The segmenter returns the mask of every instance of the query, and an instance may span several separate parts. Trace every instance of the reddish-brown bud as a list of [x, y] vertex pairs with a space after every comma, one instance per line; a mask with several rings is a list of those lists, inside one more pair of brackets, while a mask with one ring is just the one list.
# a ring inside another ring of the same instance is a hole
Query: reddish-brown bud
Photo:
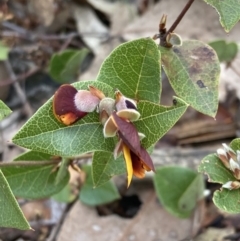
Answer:
[[[64, 124], [66, 125], [70, 125], [82, 118], [90, 112], [93, 112], [99, 104], [100, 100], [97, 96], [86, 90], [80, 90], [78, 91], [77, 89], [70, 85], [66, 84], [67, 85], [62, 85], [56, 92], [53, 99], [53, 111], [56, 118]], [[103, 93], [99, 90], [98, 90], [94, 87], [92, 87], [96, 93], [98, 93], [96, 92]]]
[[67, 85], [62, 85], [56, 92], [53, 99], [53, 112], [56, 118], [61, 122], [66, 125], [70, 125], [77, 121], [79, 119], [85, 116], [88, 113], [78, 110], [76, 107], [74, 101], [74, 97], [78, 91], [73, 86], [66, 84]]

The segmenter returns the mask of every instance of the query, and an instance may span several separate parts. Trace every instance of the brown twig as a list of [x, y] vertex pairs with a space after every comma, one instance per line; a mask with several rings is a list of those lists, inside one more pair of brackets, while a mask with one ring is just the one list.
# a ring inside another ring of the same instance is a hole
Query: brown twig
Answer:
[[232, 65], [230, 66], [235, 73], [239, 76], [240, 76], [240, 71], [234, 66]]
[[24, 93], [20, 85], [17, 81], [17, 77], [14, 72], [10, 63], [7, 59], [6, 61], [4, 61], [6, 68], [10, 76], [10, 78], [13, 82], [13, 86], [20, 100], [24, 107], [24, 109], [28, 117], [31, 117], [33, 113], [33, 112], [28, 102], [27, 101], [26, 95]]
[[[4, 162], [0, 162], [0, 168], [3, 167], [8, 167], [25, 166], [41, 166], [54, 165], [59, 163], [63, 160], [61, 159], [57, 159], [59, 160], [54, 160], [38, 161], [34, 160], [22, 161], [18, 161]], [[92, 158], [92, 154], [91, 153], [87, 153], [82, 155], [81, 155], [75, 158], [75, 159], [80, 160], [90, 158]]]
[[18, 81], [20, 81], [27, 78], [28, 77], [34, 74], [40, 70], [40, 67], [36, 67], [27, 72], [19, 75], [14, 76], [17, 78], [13, 79], [9, 78], [9, 79], [2, 80], [1, 84], [0, 82], [0, 87], [12, 84]]
[[162, 36], [160, 32], [159, 38], [160, 36], [160, 44], [161, 46], [165, 46], [166, 48], [166, 39], [169, 33], [172, 33], [176, 28], [181, 21], [184, 16], [194, 1], [195, 0], [189, 0], [188, 2], [183, 9], [177, 18], [169, 29], [170, 30], [167, 30]]
[[64, 43], [61, 47], [59, 51], [60, 52], [65, 50], [71, 42], [73, 40], [74, 36], [70, 36]]
[[47, 161], [20, 161], [4, 162], [0, 162], [0, 168], [5, 167], [11, 167], [28, 166], [42, 166], [55, 165], [61, 162], [61, 160], [51, 160]]
[[104, 33], [100, 33], [94, 32], [96, 33], [89, 32], [85, 32], [79, 33], [75, 32], [67, 34], [52, 35], [34, 34], [29, 32], [23, 33], [24, 32], [6, 31], [2, 31], [0, 35], [2, 37], [12, 37], [25, 39], [31, 41], [43, 40], [48, 41], [63, 40], [80, 36], [89, 36], [95, 38], [101, 38], [106, 36], [106, 34]]
[[172, 25], [166, 33], [165, 35], [167, 36], [169, 33], [173, 32], [180, 22], [190, 7], [194, 1], [195, 0], [189, 0], [188, 2], [179, 15]]

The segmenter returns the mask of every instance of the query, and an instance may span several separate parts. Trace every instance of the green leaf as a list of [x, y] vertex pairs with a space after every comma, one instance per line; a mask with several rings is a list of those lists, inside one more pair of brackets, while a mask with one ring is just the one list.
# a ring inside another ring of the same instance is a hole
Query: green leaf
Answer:
[[226, 168], [216, 154], [211, 154], [207, 156], [201, 161], [201, 163], [198, 168], [198, 171], [207, 175], [208, 175], [208, 181], [211, 182], [223, 184], [231, 180], [236, 180], [231, 172], [231, 171]]
[[141, 115], [140, 119], [133, 124], [137, 127], [138, 132], [143, 133], [146, 137], [142, 141], [143, 146], [147, 149], [157, 142], [160, 138], [168, 132], [185, 112], [188, 106], [184, 101], [179, 98], [174, 97], [174, 102], [173, 106], [163, 106], [146, 101], [140, 101], [138, 104], [138, 109]]
[[232, 190], [225, 189], [218, 191], [220, 190], [215, 191], [213, 197], [213, 201], [216, 206], [222, 210], [226, 211], [224, 212], [239, 214], [240, 212], [240, 204], [239, 206], [240, 198], [240, 191], [239, 189], [235, 190]]
[[130, 98], [138, 100], [147, 100], [152, 102], [159, 103], [160, 101], [161, 88], [161, 84], [160, 53], [156, 44], [151, 38], [145, 38], [132, 41], [122, 44], [113, 51], [105, 60], [101, 67], [97, 80], [108, 84], [115, 88], [119, 89], [123, 94]]
[[233, 42], [228, 43], [224, 40], [218, 40], [216, 41], [210, 42], [209, 44], [216, 52], [218, 56], [220, 62], [225, 62], [230, 63], [236, 56], [238, 52], [238, 47], [237, 43]]
[[183, 211], [191, 211], [195, 208], [196, 204], [196, 200], [197, 201], [204, 197], [204, 190], [205, 186], [204, 185], [204, 181], [202, 175], [197, 175], [196, 173], [196, 176], [194, 180], [190, 183], [186, 190], [183, 194], [179, 200], [179, 209]]
[[60, 83], [70, 83], [74, 81], [76, 79], [80, 72], [80, 67], [84, 59], [89, 52], [86, 48], [81, 50], [66, 50], [60, 53], [54, 54], [52, 57], [50, 61], [50, 70], [49, 70], [51, 77], [55, 80]]
[[230, 147], [234, 150], [236, 150], [234, 151], [240, 150], [240, 138], [237, 138], [231, 141], [233, 142], [230, 143]]
[[0, 61], [3, 61], [8, 59], [9, 48], [2, 43], [1, 41], [0, 44]]
[[192, 40], [190, 41], [183, 41], [183, 46], [176, 46], [172, 48], [168, 48], [160, 47], [163, 67], [172, 87], [178, 96], [200, 112], [213, 117], [215, 116], [218, 108], [218, 83], [220, 72], [220, 67], [217, 55], [211, 47], [199, 41]]
[[102, 185], [111, 179], [113, 176], [118, 175], [125, 174], [126, 172], [125, 162], [123, 157], [122, 155], [118, 158], [115, 160], [112, 153], [108, 152], [102, 152], [97, 151], [99, 152], [95, 152], [93, 156], [92, 169], [93, 181], [94, 187], [98, 187], [98, 186]]
[[0, 99], [0, 120], [1, 120], [10, 114], [12, 112]]
[[157, 195], [163, 205], [169, 212], [178, 217], [182, 218], [186, 218], [190, 216], [198, 201], [203, 195], [204, 186], [202, 177], [194, 171], [190, 169], [181, 167], [173, 166], [165, 167], [157, 168], [154, 178], [154, 185], [157, 192]]
[[71, 160], [72, 159], [62, 158], [62, 160], [59, 168], [57, 174], [55, 181], [55, 183], [57, 186], [60, 181], [61, 183], [61, 181], [68, 173], [68, 167]]
[[28, 151], [26, 152], [25, 152], [21, 154], [14, 159], [14, 161], [39, 161], [43, 160], [41, 161], [51, 160], [52, 158], [52, 156], [48, 154], [36, 151]]
[[[199, 166], [198, 171], [204, 173], [208, 175], [208, 181], [211, 182], [223, 184], [227, 183], [229, 181], [234, 181], [236, 180], [231, 171], [226, 168], [216, 154], [210, 154], [204, 158]], [[225, 211], [232, 213], [239, 213], [240, 211], [239, 203], [240, 201], [240, 189], [234, 190], [230, 190], [222, 188], [223, 189], [215, 191], [213, 197], [213, 201], [217, 207]]]
[[[59, 180], [58, 184], [55, 184], [55, 181], [57, 174], [56, 166], [49, 165], [47, 166], [19, 166], [15, 165], [17, 166], [5, 167], [1, 168], [1, 169], [7, 180], [15, 196], [19, 196], [19, 197], [35, 199], [47, 197], [59, 192], [61, 190], [67, 185], [69, 179], [69, 175], [68, 171], [64, 177], [63, 175], [61, 180]], [[37, 161], [41, 162], [42, 161], [50, 160], [50, 155], [33, 151], [28, 152], [22, 155], [17, 158], [16, 163], [21, 160], [26, 161]]]
[[4, 227], [15, 228], [24, 230], [28, 230], [31, 229], [20, 208], [10, 188], [8, 183], [3, 174], [1, 170], [0, 171], [0, 214], [1, 212], [0, 219], [0, 227]]
[[220, 22], [222, 26], [225, 30], [228, 33], [239, 20], [240, 18], [240, 1], [238, 0], [204, 0], [205, 2], [209, 4], [216, 9], [217, 13], [219, 14]]
[[[114, 147], [114, 142], [112, 138], [105, 139], [103, 135], [103, 127], [99, 121], [99, 114], [95, 112], [89, 114], [73, 125], [69, 126], [65, 126], [57, 120], [53, 114], [52, 105], [52, 99], [51, 99], [41, 107], [35, 114], [20, 130], [15, 136], [12, 141], [16, 144], [24, 147], [30, 149], [37, 151], [59, 156], [68, 157], [79, 155], [87, 152], [100, 151], [112, 151]], [[87, 89], [88, 85], [93, 85], [112, 97], [114, 92], [112, 88], [106, 84], [96, 81], [82, 81], [73, 85], [78, 89]]]
[[119, 192], [118, 191], [115, 185], [110, 181], [107, 182], [101, 186], [97, 188], [93, 189], [93, 184], [91, 171], [91, 167], [89, 166], [84, 166], [83, 170], [87, 173], [87, 178], [84, 184], [81, 189], [79, 199], [85, 204], [92, 206], [100, 205], [109, 203], [120, 198]]
[[59, 202], [64, 203], [70, 203], [74, 201], [76, 197], [77, 193], [74, 193], [74, 188], [69, 182], [60, 192], [52, 196], [53, 199]]

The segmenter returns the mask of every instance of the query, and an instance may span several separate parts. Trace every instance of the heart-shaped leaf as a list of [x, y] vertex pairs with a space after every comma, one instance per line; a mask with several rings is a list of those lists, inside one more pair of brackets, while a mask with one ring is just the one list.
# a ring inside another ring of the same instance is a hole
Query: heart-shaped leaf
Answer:
[[220, 67], [217, 55], [211, 47], [199, 41], [183, 41], [182, 46], [176, 46], [172, 48], [168, 48], [160, 47], [163, 68], [170, 82], [170, 83], [177, 95], [197, 110], [209, 116], [215, 117], [218, 105], [218, 83], [220, 72]]
[[[52, 98], [46, 103], [45, 103], [25, 125], [21, 129], [12, 140], [15, 144], [37, 151], [47, 153], [53, 155], [69, 157], [79, 155], [83, 153], [97, 151], [95, 150], [106, 151], [112, 151], [114, 147], [114, 143], [112, 139], [105, 139], [103, 135], [103, 128], [99, 121], [99, 116], [96, 112], [90, 113], [85, 117], [73, 125], [69, 126], [66, 126], [57, 121], [53, 114], [52, 103]], [[106, 94], [112, 96], [114, 92], [112, 88], [106, 84], [96, 81], [82, 81], [73, 85], [78, 89], [87, 89], [88, 85], [92, 85], [101, 90]]]
[[204, 181], [202, 175], [197, 174], [193, 181], [190, 184], [179, 200], [179, 209], [183, 211], [191, 211], [195, 208], [196, 204], [196, 202], [202, 198], [203, 198], [204, 194], [204, 187], [205, 189]]
[[138, 132], [143, 133], [146, 137], [142, 141], [143, 146], [147, 149], [157, 142], [160, 138], [168, 132], [185, 112], [188, 106], [188, 104], [179, 98], [174, 97], [174, 102], [173, 106], [163, 106], [146, 101], [140, 101], [138, 104], [138, 109], [141, 115], [140, 119], [133, 124], [137, 127]]
[[214, 7], [218, 13], [220, 18], [220, 22], [226, 32], [229, 32], [233, 27], [240, 19], [240, 1], [238, 0], [223, 0], [225, 1], [219, 0], [203, 0], [207, 3]]
[[157, 168], [154, 178], [154, 185], [157, 192], [158, 197], [163, 205], [169, 212], [178, 217], [182, 218], [186, 218], [190, 216], [192, 212], [195, 207], [197, 202], [203, 195], [204, 186], [202, 177], [192, 170], [187, 168], [173, 166], [165, 167]]
[[105, 183], [110, 180], [113, 176], [118, 175], [120, 175], [126, 173], [126, 171], [125, 162], [123, 156], [121, 156], [115, 160], [112, 153], [108, 152], [99, 152], [99, 151], [94, 153], [93, 158], [92, 169], [93, 181], [94, 187], [97, 187]]
[[78, 192], [76, 191], [77, 187], [74, 186], [69, 183], [60, 191], [60, 192], [56, 194], [51, 197], [52, 198], [58, 202], [63, 203], [70, 203], [74, 201], [77, 197], [78, 196]]
[[28, 230], [31, 229], [20, 208], [10, 188], [8, 183], [1, 170], [0, 171], [0, 214], [1, 212], [0, 219], [0, 227], [4, 227], [15, 228], [24, 230]]
[[118, 88], [123, 94], [130, 98], [137, 100], [147, 100], [152, 102], [159, 103], [160, 101], [161, 88], [161, 84], [160, 53], [156, 44], [152, 39], [148, 38], [144, 38], [128, 42], [120, 45], [106, 58], [101, 67], [97, 80], [106, 83], [110, 85], [114, 88]]
[[110, 181], [109, 181], [97, 188], [93, 188], [93, 183], [92, 178], [91, 167], [89, 166], [84, 166], [83, 169], [86, 173], [87, 175], [87, 179], [86, 179], [84, 184], [81, 189], [79, 198], [83, 203], [88, 205], [91, 206], [95, 206], [109, 203], [120, 198], [119, 192], [118, 191], [115, 185]]
[[1, 169], [7, 180], [14, 194], [14, 195], [25, 198], [32, 198], [34, 199], [48, 197], [56, 193], [57, 193], [67, 185], [69, 178], [69, 174], [68, 171], [56, 185], [55, 180], [58, 172], [56, 166], [51, 165], [41, 166], [42, 165], [36, 166], [17, 166], [17, 161], [37, 161], [42, 162], [40, 161], [52, 160], [50, 155], [33, 151], [30, 151], [16, 158], [16, 166], [6, 167], [1, 168]]
[[1, 120], [10, 114], [12, 112], [0, 99], [0, 120]]
[[236, 56], [238, 52], [238, 46], [236, 42], [232, 42], [228, 43], [224, 40], [218, 40], [216, 41], [210, 42], [209, 44], [216, 52], [218, 56], [220, 62], [225, 62], [230, 63]]
[[82, 62], [86, 56], [89, 52], [86, 48], [81, 50], [66, 50], [60, 53], [54, 54], [51, 59], [50, 64], [50, 70], [49, 70], [51, 77], [55, 80], [60, 83], [70, 83], [74, 81], [77, 77], [80, 72], [80, 67]]

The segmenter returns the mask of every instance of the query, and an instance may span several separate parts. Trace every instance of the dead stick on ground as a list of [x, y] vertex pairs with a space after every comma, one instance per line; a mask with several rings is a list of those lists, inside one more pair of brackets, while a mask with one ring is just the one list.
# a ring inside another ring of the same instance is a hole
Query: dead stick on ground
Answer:
[[14, 72], [10, 63], [7, 59], [6, 61], [4, 61], [6, 68], [9, 74], [11, 79], [13, 82], [13, 86], [20, 100], [24, 107], [24, 110], [28, 117], [29, 119], [32, 116], [33, 112], [28, 102], [25, 94], [20, 86], [20, 85], [17, 81], [17, 77]]
[[15, 75], [16, 78], [13, 81], [11, 78], [2, 80], [2, 83], [0, 83], [0, 87], [9, 85], [15, 83], [16, 81], [20, 81], [29, 77], [34, 74], [40, 70], [40, 67], [36, 67], [27, 72], [19, 75]]

